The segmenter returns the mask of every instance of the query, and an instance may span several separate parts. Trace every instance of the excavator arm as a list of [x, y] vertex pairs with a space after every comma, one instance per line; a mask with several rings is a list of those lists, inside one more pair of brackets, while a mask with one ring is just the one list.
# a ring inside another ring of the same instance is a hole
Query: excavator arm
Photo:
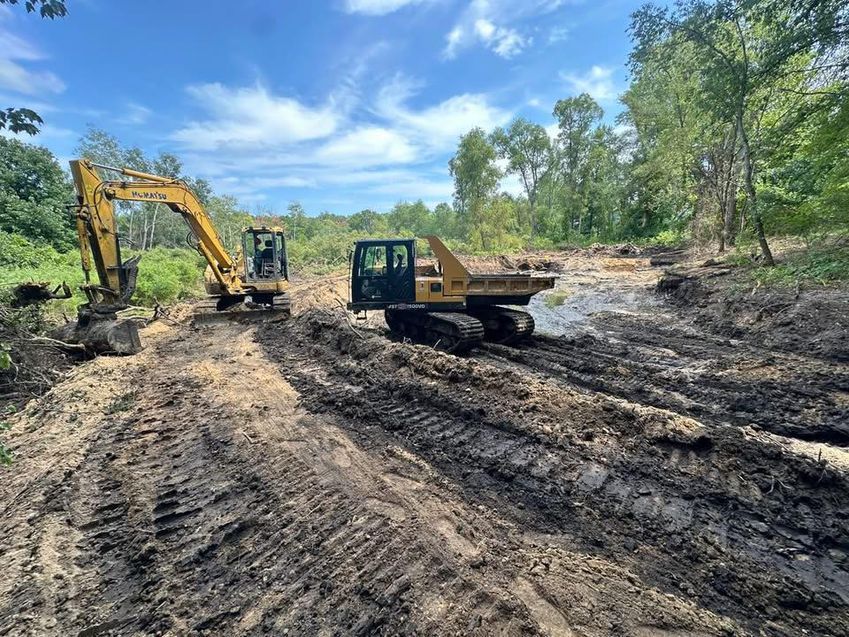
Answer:
[[[233, 292], [239, 287], [234, 261], [225, 248], [213, 225], [212, 221], [191, 189], [181, 180], [153, 175], [129, 169], [101, 166], [88, 160], [71, 160], [70, 166], [77, 193], [77, 228], [82, 264], [87, 284], [84, 289], [91, 302], [97, 303], [126, 304], [134, 289], [138, 257], [122, 262], [118, 237], [117, 223], [112, 204], [114, 200], [162, 203], [184, 218], [198, 241], [198, 249], [207, 261], [214, 276], [223, 289]], [[96, 167], [114, 171], [132, 179], [103, 181], [96, 171]], [[92, 262], [98, 274], [99, 286], [89, 284]]]

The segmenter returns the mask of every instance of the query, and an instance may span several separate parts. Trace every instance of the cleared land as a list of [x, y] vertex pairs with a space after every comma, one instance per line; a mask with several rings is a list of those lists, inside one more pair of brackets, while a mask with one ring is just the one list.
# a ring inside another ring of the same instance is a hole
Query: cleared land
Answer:
[[[463, 358], [388, 339], [378, 316], [352, 329], [337, 304], [345, 289], [345, 277], [299, 282], [292, 301], [297, 315], [284, 325], [192, 327], [176, 312], [142, 331], [148, 349], [133, 358], [100, 358], [75, 368], [63, 382], [11, 420], [10, 442], [17, 459], [0, 482], [0, 552], [5, 560], [0, 585], [0, 635], [282, 634], [614, 635], [849, 634], [849, 378], [845, 292], [803, 293], [797, 299], [753, 294], [715, 266], [688, 270], [668, 299], [654, 293], [661, 271], [645, 258], [579, 254], [530, 259], [521, 264], [563, 272], [558, 288], [533, 306], [541, 333], [519, 347], [489, 345]], [[514, 266], [514, 262], [479, 261], [475, 267]]]

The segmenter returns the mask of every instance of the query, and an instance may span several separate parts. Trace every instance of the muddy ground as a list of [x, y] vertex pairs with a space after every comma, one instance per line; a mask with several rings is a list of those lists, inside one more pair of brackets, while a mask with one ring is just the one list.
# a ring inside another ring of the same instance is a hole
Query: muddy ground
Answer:
[[[817, 298], [820, 325], [833, 316], [814, 347], [796, 346], [810, 326], [762, 327], [774, 315], [755, 311], [774, 297], [736, 296], [739, 276], [692, 274], [684, 291], [654, 292], [662, 270], [643, 257], [593, 253], [545, 256], [543, 267], [563, 273], [556, 289], [533, 303], [539, 333], [519, 347], [488, 345], [463, 358], [388, 338], [379, 315], [349, 324], [337, 302], [345, 296], [345, 276], [296, 283], [296, 316], [283, 325], [191, 327], [180, 309], [143, 330], [146, 351], [127, 359], [101, 357], [74, 369], [64, 381], [12, 419], [7, 438], [17, 461], [0, 475], [0, 547], [5, 571], [0, 583], [0, 635], [637, 635], [849, 635], [849, 372], [840, 351], [847, 296], [838, 290]], [[779, 320], [805, 313], [805, 290]]]

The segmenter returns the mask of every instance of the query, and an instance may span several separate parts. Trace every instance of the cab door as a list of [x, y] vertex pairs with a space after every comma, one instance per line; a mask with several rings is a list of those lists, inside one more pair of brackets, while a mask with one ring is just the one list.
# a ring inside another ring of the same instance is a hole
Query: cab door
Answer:
[[389, 256], [389, 280], [388, 284], [392, 301], [408, 303], [415, 301], [415, 272], [414, 241], [405, 242], [395, 242], [388, 246]]
[[415, 300], [414, 244], [413, 240], [384, 241], [370, 241], [358, 243], [355, 249], [352, 276], [352, 302], [357, 303], [366, 303], [383, 304], [411, 302]]

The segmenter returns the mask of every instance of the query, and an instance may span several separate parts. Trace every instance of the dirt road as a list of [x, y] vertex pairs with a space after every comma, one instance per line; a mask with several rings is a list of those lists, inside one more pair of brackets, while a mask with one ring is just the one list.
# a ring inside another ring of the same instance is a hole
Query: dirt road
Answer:
[[352, 331], [333, 297], [344, 289], [344, 277], [299, 284], [293, 301], [299, 316], [254, 330], [231, 325], [196, 330], [180, 320], [154, 323], [142, 332], [148, 349], [131, 359], [101, 358], [76, 368], [68, 379], [12, 419], [10, 442], [18, 460], [0, 481], [0, 552], [4, 557], [4, 578], [0, 582], [0, 635], [345, 635], [349, 634], [542, 635], [849, 635], [849, 431], [849, 372], [840, 360], [714, 333], [652, 292], [659, 272], [645, 260], [602, 257], [565, 259], [560, 289], [566, 301], [534, 307], [542, 333], [520, 347], [489, 346], [461, 358], [385, 338], [378, 316]]

